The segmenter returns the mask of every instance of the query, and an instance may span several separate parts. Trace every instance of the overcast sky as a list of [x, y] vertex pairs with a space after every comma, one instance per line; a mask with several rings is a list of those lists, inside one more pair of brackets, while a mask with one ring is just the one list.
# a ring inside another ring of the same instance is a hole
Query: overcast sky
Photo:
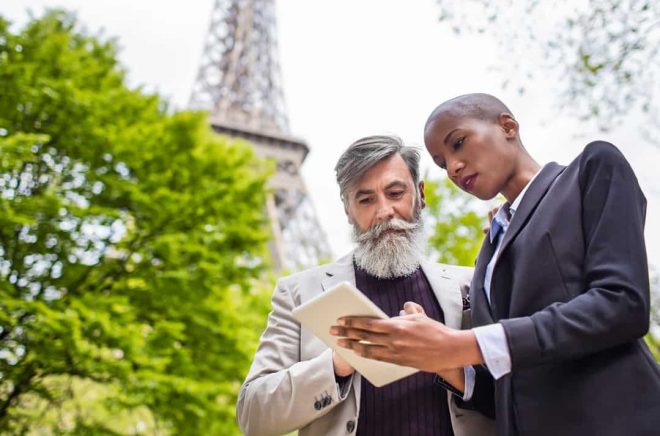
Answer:
[[[488, 92], [500, 97], [512, 110], [520, 123], [523, 142], [540, 164], [554, 160], [565, 165], [572, 160], [591, 139], [606, 139], [619, 146], [631, 163], [649, 201], [646, 235], [650, 263], [660, 269], [660, 148], [644, 142], [634, 128], [635, 120], [629, 120], [620, 128], [607, 134], [574, 120], [556, 107], [554, 97], [558, 82], [539, 71], [538, 87], [521, 96], [512, 90], [502, 90], [503, 74], [490, 68], [505, 55], [487, 40], [474, 37], [457, 37], [437, 21], [437, 0], [280, 0], [277, 6], [281, 63], [285, 95], [292, 133], [308, 141], [311, 151], [303, 167], [303, 174], [335, 256], [350, 250], [350, 230], [344, 215], [334, 178], [333, 167], [340, 154], [351, 142], [362, 136], [381, 133], [396, 133], [409, 145], [422, 146], [422, 126], [429, 112], [441, 101], [467, 92]], [[117, 37], [121, 48], [120, 59], [129, 71], [130, 84], [161, 93], [179, 109], [185, 106], [196, 74], [213, 0], [176, 1], [172, 0], [1, 0], [0, 14], [20, 25], [26, 21], [28, 8], [39, 16], [45, 7], [60, 7], [75, 11], [89, 30], [104, 29], [104, 35]], [[439, 171], [425, 154], [422, 163], [432, 176], [440, 177]]]

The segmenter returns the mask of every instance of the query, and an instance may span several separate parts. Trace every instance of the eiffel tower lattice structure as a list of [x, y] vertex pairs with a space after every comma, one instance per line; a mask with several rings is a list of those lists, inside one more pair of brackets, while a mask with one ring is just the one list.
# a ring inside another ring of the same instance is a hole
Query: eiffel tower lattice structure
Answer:
[[284, 103], [277, 49], [275, 4], [273, 0], [215, 0], [201, 62], [190, 100], [190, 108], [209, 110], [211, 127], [217, 132], [251, 141], [258, 156], [276, 160], [277, 171], [270, 181], [271, 192], [266, 207], [271, 224], [273, 237], [270, 246], [275, 269], [297, 270], [318, 264], [320, 260], [329, 259], [331, 254], [325, 234], [320, 226], [300, 172], [301, 167], [309, 151], [306, 143], [290, 134], [287, 114]]

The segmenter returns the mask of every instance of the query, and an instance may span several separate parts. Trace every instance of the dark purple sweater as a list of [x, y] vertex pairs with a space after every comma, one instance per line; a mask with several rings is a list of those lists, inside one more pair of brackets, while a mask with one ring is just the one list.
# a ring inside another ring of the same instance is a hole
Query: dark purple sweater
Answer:
[[[359, 419], [356, 433], [361, 436], [379, 435], [453, 436], [447, 404], [447, 392], [434, 384], [434, 374], [420, 372], [378, 389], [362, 377]], [[355, 265], [356, 281], [357, 287], [389, 316], [398, 316], [406, 301], [412, 301], [421, 305], [429, 317], [444, 323], [443, 313], [423, 272], [420, 267], [411, 276], [392, 279], [377, 279]]]

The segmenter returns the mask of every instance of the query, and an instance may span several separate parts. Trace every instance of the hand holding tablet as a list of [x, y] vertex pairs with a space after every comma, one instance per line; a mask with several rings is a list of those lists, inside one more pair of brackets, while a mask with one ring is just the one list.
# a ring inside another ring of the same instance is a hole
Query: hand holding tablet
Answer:
[[303, 326], [311, 331], [343, 358], [364, 377], [375, 386], [379, 387], [408, 376], [419, 370], [413, 368], [400, 366], [390, 363], [365, 358], [357, 355], [351, 350], [340, 347], [336, 344], [337, 338], [329, 333], [330, 327], [336, 324], [338, 318], [349, 316], [359, 316], [374, 317], [384, 319], [389, 317], [354, 286], [348, 282], [343, 282], [292, 310], [292, 315]]

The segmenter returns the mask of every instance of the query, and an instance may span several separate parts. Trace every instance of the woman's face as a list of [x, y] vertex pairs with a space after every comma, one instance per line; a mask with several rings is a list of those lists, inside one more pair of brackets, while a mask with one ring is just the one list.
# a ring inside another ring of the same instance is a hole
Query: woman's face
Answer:
[[446, 170], [452, 182], [465, 191], [483, 200], [489, 200], [504, 190], [513, 177], [519, 149], [516, 142], [518, 125], [512, 117], [504, 115], [496, 122], [463, 117], [458, 118], [440, 114], [426, 129], [425, 140], [426, 148], [437, 165]]

